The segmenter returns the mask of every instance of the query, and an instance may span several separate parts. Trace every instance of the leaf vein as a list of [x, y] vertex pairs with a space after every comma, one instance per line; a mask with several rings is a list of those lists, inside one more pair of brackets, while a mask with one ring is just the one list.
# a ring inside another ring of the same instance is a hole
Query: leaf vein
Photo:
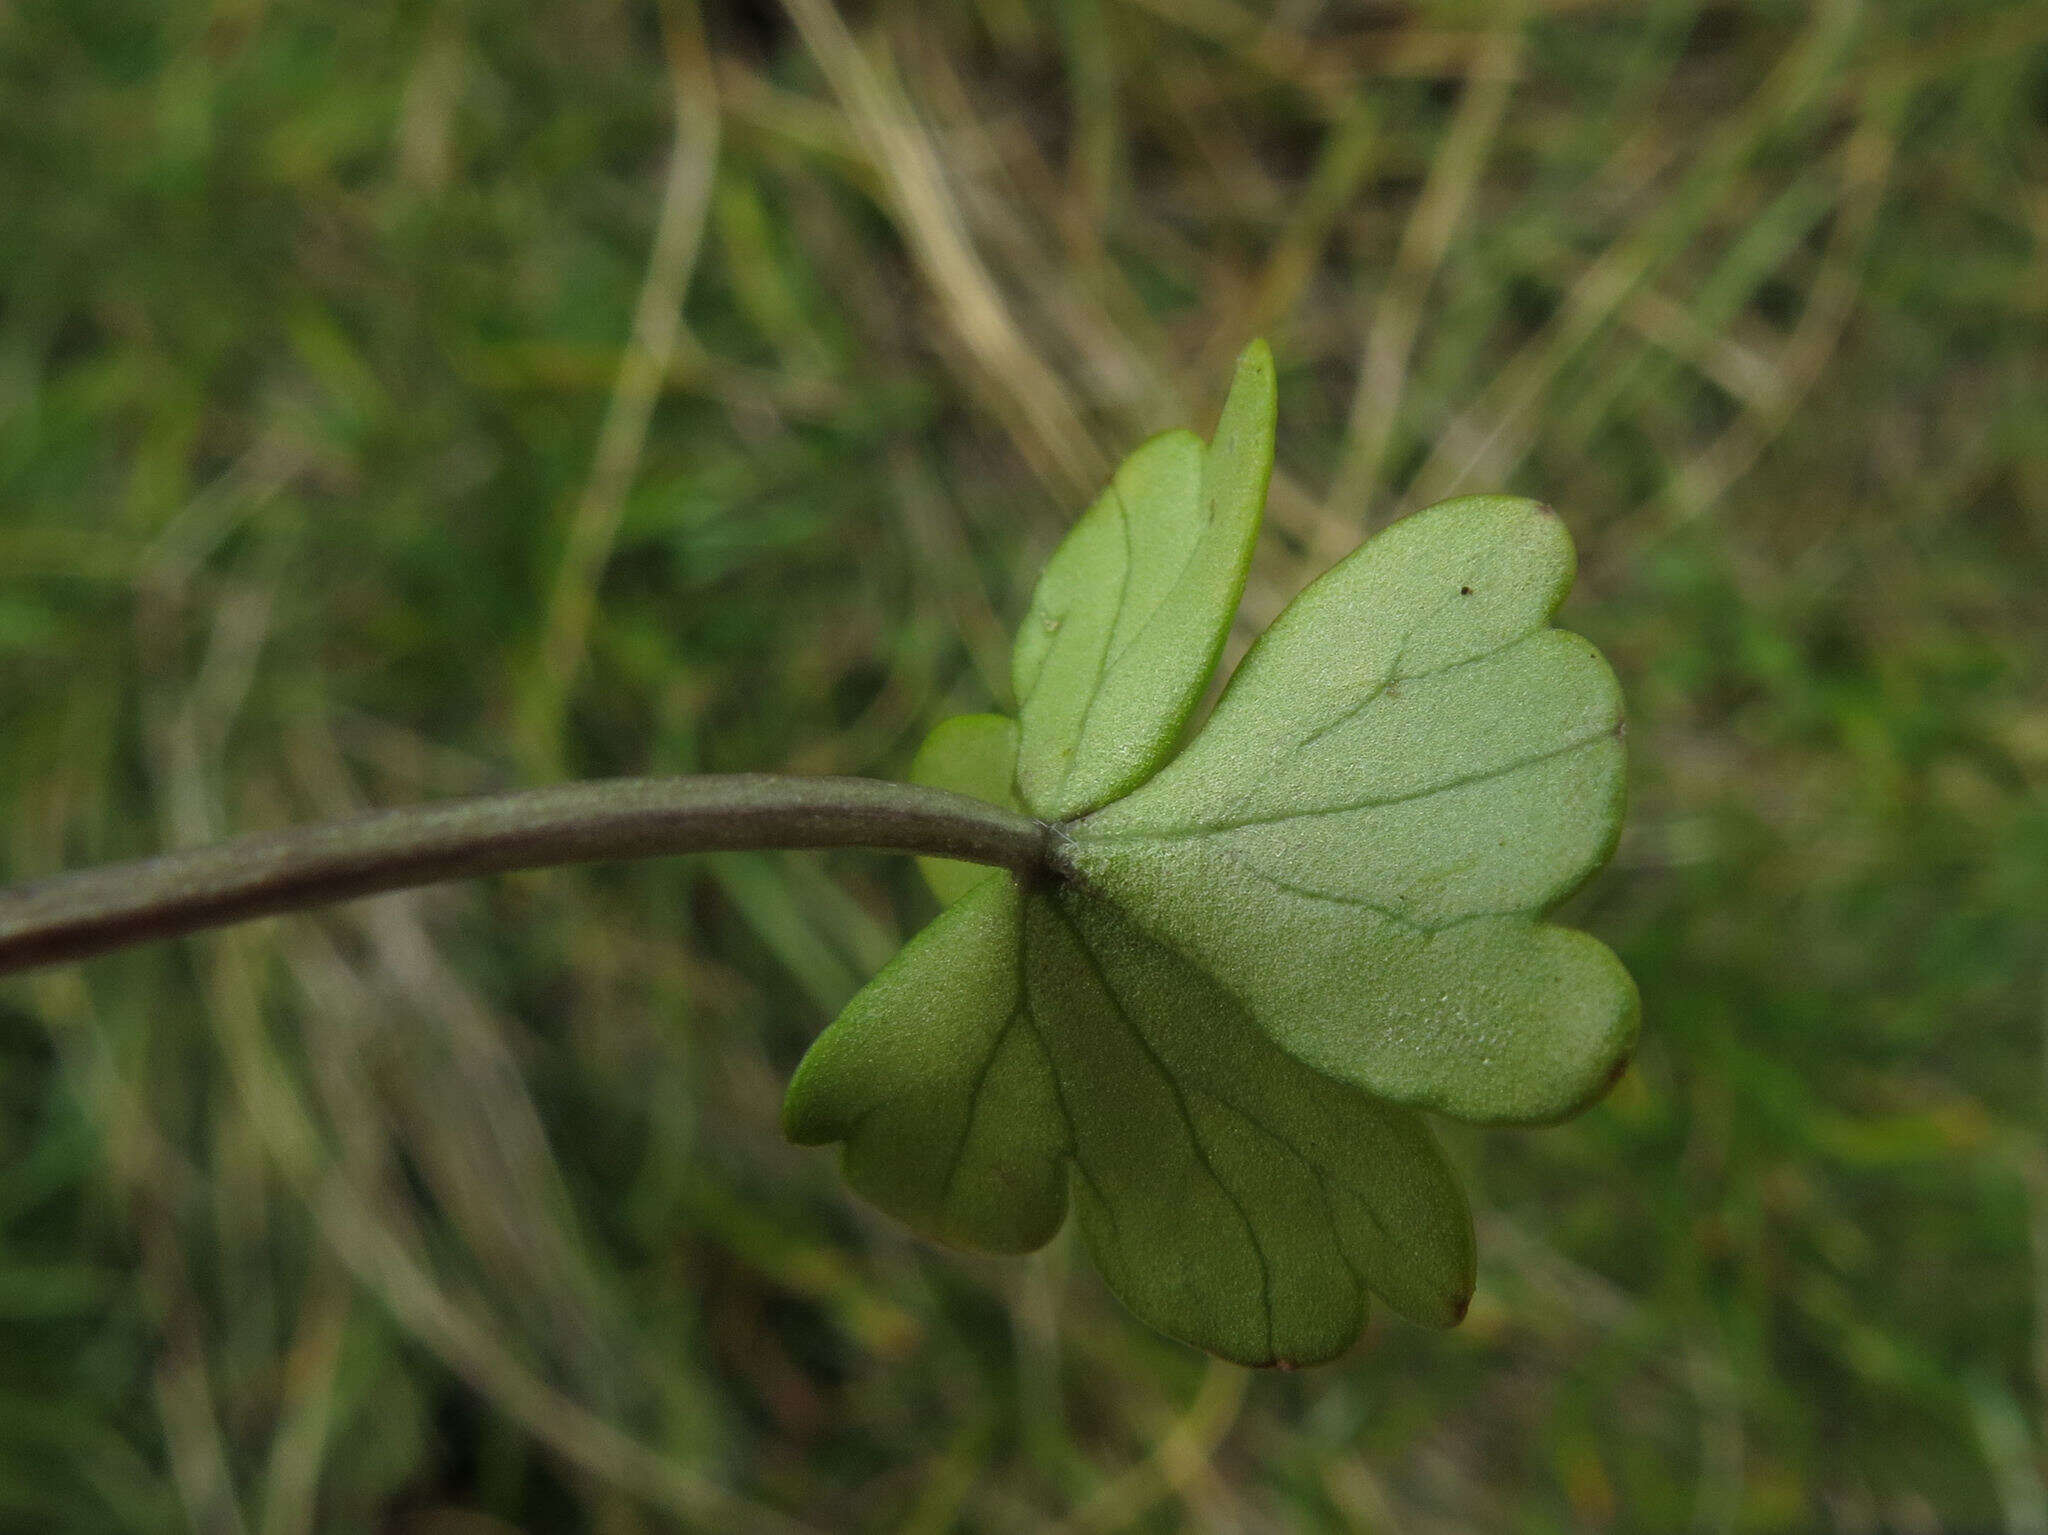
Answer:
[[966, 1110], [948, 1165], [947, 1172], [940, 1192], [939, 1207], [942, 1213], [949, 1208], [979, 1110], [980, 1100], [997, 1059], [1019, 1019], [1021, 1003], [1019, 1009], [1015, 1009], [995, 1035], [977, 1070], [968, 1092]]
[[[1546, 617], [1492, 649], [1416, 673], [1403, 673], [1400, 668], [1415, 634], [1449, 607], [1448, 601], [1440, 601], [1437, 607], [1404, 629], [1385, 675], [1372, 685], [1363, 697], [1325, 724], [1275, 754], [1269, 770], [1278, 770], [1283, 763], [1360, 715], [1397, 683], [1424, 681], [1491, 660], [1525, 643], [1548, 627]], [[1255, 782], [1222, 813], [1227, 817], [1257, 793]]]
[[1031, 1003], [1028, 985], [1028, 916], [1020, 926], [1016, 951], [1019, 991], [1019, 1015], [1031, 1029], [1046, 1057], [1053, 1092], [1066, 1132], [1066, 1160], [1094, 1193], [1110, 1224], [1112, 1241], [1121, 1249], [1122, 1239], [1114, 1209], [1081, 1157], [1075, 1117], [1066, 1097], [1058, 1066], [1058, 1057]]
[[1095, 834], [1094, 841], [1173, 841], [1190, 840], [1254, 826], [1337, 815], [1414, 802], [1478, 783], [1490, 781], [1568, 754], [1613, 736], [1613, 726], [1603, 726], [1555, 747], [1491, 768], [1445, 780], [1408, 793], [1359, 800], [1315, 809], [1295, 809], [1170, 829], [1135, 829]]
[[1423, 923], [1385, 906], [1362, 898], [1335, 894], [1285, 880], [1249, 862], [1229, 849], [1219, 847], [1212, 851], [1244, 873], [1265, 883], [1282, 892], [1310, 900], [1359, 909], [1378, 915], [1393, 924], [1424, 937], [1433, 938], [1478, 921], [1531, 914], [1538, 908], [1531, 906], [1465, 913], [1450, 921], [1437, 924]]
[[1238, 1216], [1261, 1270], [1261, 1304], [1265, 1327], [1267, 1357], [1276, 1356], [1272, 1284], [1272, 1266], [1255, 1222], [1234, 1190], [1219, 1173], [1211, 1159], [1178, 1080], [1118, 996], [1101, 961], [1079, 929], [1064, 913], [1053, 907], [1056, 916], [1067, 927], [1112, 1008], [1164, 1083], [1188, 1132], [1197, 1160]]
[[[1202, 549], [1202, 542], [1215, 521], [1213, 508], [1209, 508], [1163, 595], [1136, 630], [1110, 658], [1109, 669], [1113, 670], [1129, 652], [1141, 645], [1155, 624], [1179, 607], [1181, 590]], [[1127, 517], [1127, 557], [1134, 566], [1137, 554], [1128, 537], [1129, 522]], [[1197, 500], [1201, 501], [1200, 473], [1206, 468], [1206, 449], [1198, 473]], [[1120, 619], [1124, 602], [1120, 601], [1118, 613]]]
[[[1200, 1089], [1208, 1098], [1268, 1138], [1316, 1179], [1335, 1228], [1338, 1216], [1333, 1190], [1337, 1186], [1331, 1173], [1324, 1163], [1272, 1122], [1234, 1099], [1229, 1082], [1209, 1081]], [[1343, 1185], [1383, 1239], [1398, 1252], [1413, 1254], [1413, 1245], [1398, 1236], [1380, 1214], [1368, 1192], [1345, 1179]], [[1365, 1291], [1373, 1288], [1352, 1264], [1340, 1241], [1336, 1243], [1338, 1253]]]
[[1507, 652], [1525, 644], [1545, 630], [1547, 622], [1539, 622], [1503, 643], [1483, 652], [1417, 672], [1403, 673], [1400, 668], [1416, 629], [1421, 627], [1420, 622], [1405, 634], [1387, 675], [1378, 682], [1364, 698], [1328, 723], [1311, 732], [1291, 749], [1297, 753], [1354, 719], [1383, 695], [1389, 687], [1402, 683], [1427, 681], [1498, 658]]
[[1133, 569], [1136, 562], [1129, 509], [1113, 477], [1107, 488], [1117, 512], [1124, 553], [1123, 567], [1116, 601], [1112, 609], [1088, 698], [1072, 736], [1072, 745], [1054, 792], [1055, 799], [1063, 796], [1076, 766], [1100, 697], [1114, 662], [1110, 652], [1117, 625], [1128, 602]]

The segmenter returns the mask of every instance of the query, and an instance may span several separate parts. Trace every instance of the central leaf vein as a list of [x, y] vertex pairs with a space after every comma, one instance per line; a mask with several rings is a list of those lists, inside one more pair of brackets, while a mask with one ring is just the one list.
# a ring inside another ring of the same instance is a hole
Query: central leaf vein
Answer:
[[1177, 1078], [1119, 997], [1100, 959], [1077, 926], [1055, 907], [1054, 914], [1068, 929], [1112, 1009], [1151, 1064], [1170, 1095], [1187, 1130], [1191, 1147], [1202, 1167], [1236, 1213], [1243, 1227], [1261, 1271], [1261, 1303], [1269, 1357], [1275, 1352], [1272, 1266], [1256, 1225], [1240, 1198], [1215, 1167]]
[[1093, 834], [1096, 841], [1175, 841], [1201, 838], [1243, 828], [1338, 815], [1414, 802], [1475, 784], [1490, 781], [1584, 748], [1614, 735], [1613, 726], [1604, 726], [1557, 746], [1490, 768], [1444, 780], [1407, 793], [1361, 799], [1315, 809], [1289, 809], [1258, 815], [1164, 829], [1134, 829]]
[[1115, 1211], [1080, 1156], [1076, 1117], [1068, 1101], [1058, 1067], [1058, 1057], [1031, 1002], [1028, 986], [1028, 923], [1020, 923], [1019, 936], [1016, 952], [1020, 1001], [1018, 1014], [1032, 1031], [1046, 1057], [1051, 1086], [1066, 1133], [1068, 1163], [1088, 1186], [1109, 1222], [1113, 1241], [1121, 1248], [1122, 1242]]
[[1116, 658], [1110, 653], [1116, 629], [1129, 600], [1130, 587], [1137, 562], [1130, 511], [1113, 478], [1106, 490], [1116, 510], [1124, 554], [1117, 598], [1112, 608], [1100, 655], [1079, 722], [1072, 733], [1072, 742], [1053, 798], [1062, 797], [1080, 758], [1080, 750], [1087, 737], [1088, 728]]
[[949, 1208], [980, 1109], [982, 1096], [995, 1064], [1021, 1016], [1023, 1003], [1020, 996], [1019, 1006], [993, 1037], [990, 1045], [978, 1067], [968, 1091], [966, 1110], [949, 1162], [939, 1201], [941, 1209]]

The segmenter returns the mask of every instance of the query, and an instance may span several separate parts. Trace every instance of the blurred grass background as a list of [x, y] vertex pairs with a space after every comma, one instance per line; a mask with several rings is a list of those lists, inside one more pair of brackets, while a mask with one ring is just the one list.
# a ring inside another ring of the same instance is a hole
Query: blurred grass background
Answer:
[[0, 998], [0, 1528], [67, 1531], [1220, 1530], [2048, 1531], [2048, 1076], [2048, 7], [1986, 0], [1413, 0], [1026, 0], [621, 4], [600, 0], [19, 0], [0, 8], [0, 876], [10, 880], [289, 821], [575, 775], [749, 769], [898, 774], [931, 722], [1003, 701], [1007, 635], [1044, 555], [1119, 454], [1164, 425], [1210, 426], [1234, 349], [1268, 333], [1282, 364], [1280, 473], [1238, 643], [1360, 535], [1449, 492], [1502, 488], [1554, 501], [1583, 553], [1567, 621], [1607, 649], [1631, 699], [1635, 805], [1617, 860], [1570, 908], [1629, 960], [1647, 1000], [1641, 1058], [1605, 1104], [1567, 1128], [1445, 1134], [1476, 1188], [1484, 1265], [1471, 1319], [1444, 1337], [1381, 1318], [1349, 1361], [1289, 1377], [1212, 1365], [1127, 1321], [1065, 1241], [1026, 1263], [938, 1253], [853, 1201], [828, 1157], [780, 1142], [779, 1088], [809, 1037], [932, 909], [906, 861], [847, 854], [678, 860], [441, 888], [8, 981]]

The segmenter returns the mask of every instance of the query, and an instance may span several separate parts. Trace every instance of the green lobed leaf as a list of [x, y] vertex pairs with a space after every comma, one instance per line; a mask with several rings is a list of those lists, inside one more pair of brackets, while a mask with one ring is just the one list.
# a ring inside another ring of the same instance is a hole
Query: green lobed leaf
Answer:
[[1177, 433], [1139, 448], [1048, 565], [1015, 650], [1021, 720], [967, 715], [932, 732], [912, 777], [1059, 822], [1067, 875], [1024, 886], [1008, 874], [926, 859], [926, 875], [948, 910], [853, 1000], [798, 1068], [784, 1113], [792, 1139], [843, 1142], [847, 1177], [866, 1196], [933, 1238], [964, 1248], [1021, 1252], [1050, 1238], [1073, 1200], [1098, 1267], [1128, 1307], [1160, 1330], [1244, 1363], [1304, 1363], [1333, 1356], [1358, 1335], [1370, 1291], [1412, 1319], [1447, 1326], [1461, 1316], [1472, 1285], [1472, 1235], [1462, 1196], [1415, 1109], [1486, 1122], [1541, 1122], [1575, 1112], [1614, 1079], [1633, 1044], [1640, 1011], [1633, 983], [1608, 949], [1541, 916], [1611, 854], [1623, 809], [1622, 703], [1612, 674], [1590, 644], [1549, 624], [1574, 574], [1570, 539], [1549, 509], [1512, 497], [1471, 497], [1435, 506], [1387, 529], [1302, 592], [1250, 651], [1200, 734], [1168, 763], [1234, 610], [1271, 460], [1271, 363], [1260, 346], [1248, 348], [1212, 447]]
[[1023, 901], [1013, 881], [1000, 874], [975, 886], [913, 940], [849, 1005], [808, 1051], [791, 1081], [783, 1112], [785, 1133], [800, 1145], [844, 1140], [843, 1170], [856, 1190], [929, 1237], [959, 1248], [999, 1252], [1031, 1251], [1054, 1235], [1066, 1214], [1065, 1127], [1042, 1036], [1032, 1018], [1025, 980]]
[[1034, 813], [1051, 820], [1071, 818], [1108, 803], [1145, 780], [1165, 760], [1206, 687], [1239, 601], [1262, 511], [1273, 455], [1275, 383], [1271, 354], [1262, 341], [1244, 350], [1211, 446], [1182, 430], [1153, 438], [1130, 456], [1048, 562], [1014, 646], [1013, 683], [1021, 706], [1016, 788]]
[[1388, 529], [1313, 584], [1275, 622], [1246, 658], [1197, 741], [1140, 790], [1071, 826], [1073, 862], [1091, 887], [1235, 993], [1279, 1045], [1310, 1065], [1390, 1099], [1482, 1122], [1540, 1122], [1574, 1113], [1608, 1084], [1633, 1045], [1640, 1010], [1632, 980], [1604, 945], [1538, 918], [1610, 856], [1624, 807], [1621, 699], [1611, 671], [1588, 642], [1547, 626], [1572, 577], [1573, 551], [1559, 519], [1533, 501], [1475, 496], [1438, 505]]
[[847, 1178], [867, 1197], [930, 1237], [964, 1248], [1010, 1252], [1042, 1244], [1063, 1220], [1070, 1183], [1086, 1241], [1112, 1289], [1135, 1314], [1162, 1331], [1244, 1364], [1307, 1364], [1330, 1358], [1355, 1341], [1374, 1291], [1414, 1321], [1448, 1326], [1462, 1316], [1474, 1281], [1470, 1218], [1456, 1182], [1419, 1117], [1307, 1069], [1273, 1046], [1232, 999], [1106, 904], [1068, 890], [1025, 894], [1007, 876], [979, 884], [907, 947], [816, 1043], [790, 1084], [784, 1128], [800, 1144], [843, 1140]]
[[[1023, 810], [1014, 788], [1019, 729], [1016, 721], [995, 714], [959, 715], [941, 722], [927, 737], [914, 760], [909, 775], [911, 782], [964, 794], [1011, 809]], [[924, 879], [942, 903], [949, 904], [1000, 872], [987, 866], [954, 860], [922, 857], [916, 860]]]

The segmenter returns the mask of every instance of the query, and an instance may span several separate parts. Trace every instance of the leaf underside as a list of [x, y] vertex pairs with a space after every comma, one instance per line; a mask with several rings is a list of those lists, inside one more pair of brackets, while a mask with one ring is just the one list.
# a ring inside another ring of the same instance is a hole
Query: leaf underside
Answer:
[[[909, 778], [914, 783], [964, 794], [1013, 810], [1023, 810], [1013, 787], [1018, 741], [1018, 723], [998, 714], [953, 716], [934, 727], [913, 762]], [[988, 866], [939, 858], [919, 858], [920, 873], [942, 903], [949, 903], [1000, 872]]]
[[1136, 449], [1048, 562], [1013, 648], [1013, 684], [1021, 705], [1015, 783], [1022, 801], [1045, 820], [1064, 820], [1105, 805], [1145, 780], [1167, 758], [1207, 684], [1240, 599], [1272, 464], [1275, 392], [1273, 363], [1264, 343], [1254, 343], [1242, 357], [1212, 445], [1205, 446], [1189, 431], [1168, 432]]
[[1549, 509], [1512, 497], [1471, 497], [1435, 506], [1385, 530], [1302, 592], [1248, 653], [1198, 736], [1172, 755], [1210, 676], [1239, 598], [1272, 458], [1272, 360], [1259, 343], [1246, 350], [1212, 445], [1178, 432], [1140, 447], [1050, 561], [1014, 649], [1019, 719], [965, 715], [932, 732], [912, 778], [1036, 814], [1064, 831], [1071, 879], [1026, 891], [1010, 874], [933, 859], [921, 862], [946, 911], [855, 998], [799, 1066], [785, 1108], [785, 1129], [801, 1143], [843, 1142], [846, 1176], [866, 1196], [928, 1236], [960, 1248], [1015, 1253], [1042, 1245], [1077, 1204], [1083, 1236], [1114, 1293], [1159, 1330], [1245, 1364], [1307, 1363], [1334, 1356], [1358, 1335], [1371, 1291], [1411, 1320], [1447, 1326], [1461, 1317], [1473, 1284], [1472, 1230], [1463, 1197], [1416, 1109], [1492, 1124], [1554, 1121], [1596, 1098], [1625, 1063], [1639, 1020], [1635, 986], [1605, 946], [1541, 917], [1610, 856], [1623, 810], [1622, 700], [1594, 647], [1549, 625], [1574, 573], [1570, 539]]
[[1370, 1291], [1416, 1322], [1448, 1326], [1462, 1316], [1473, 1282], [1472, 1228], [1461, 1192], [1420, 1118], [1304, 1067], [1273, 1046], [1232, 1001], [1108, 905], [1070, 891], [1027, 895], [1002, 876], [983, 883], [947, 911], [862, 992], [806, 1056], [787, 1096], [784, 1129], [798, 1143], [845, 1142], [844, 1168], [853, 1187], [924, 1234], [956, 1247], [1014, 1253], [1043, 1244], [1077, 1203], [1084, 1237], [1113, 1292], [1143, 1321], [1220, 1356], [1253, 1365], [1317, 1363], [1344, 1350], [1363, 1326]]
[[1390, 1099], [1481, 1122], [1532, 1123], [1569, 1116], [1605, 1088], [1633, 1044], [1639, 1011], [1634, 985], [1611, 952], [1588, 936], [1539, 919], [1610, 855], [1621, 821], [1624, 789], [1620, 691], [1591, 644], [1547, 625], [1572, 578], [1572, 549], [1559, 519], [1532, 501], [1477, 496], [1438, 505], [1388, 529], [1304, 591], [1248, 653], [1202, 733], [1177, 760], [1134, 793], [1071, 826], [1074, 862], [1091, 887], [1238, 995], [1276, 1043], [1310, 1065]]

